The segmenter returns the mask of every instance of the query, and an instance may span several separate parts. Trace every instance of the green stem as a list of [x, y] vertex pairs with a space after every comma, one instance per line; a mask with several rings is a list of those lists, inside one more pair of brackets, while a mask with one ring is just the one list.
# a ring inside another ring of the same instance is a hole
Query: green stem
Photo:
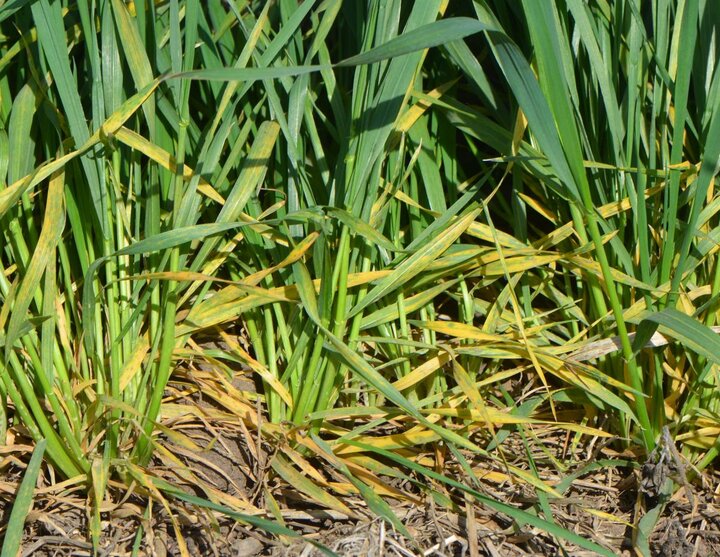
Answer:
[[[606, 286], [607, 293], [616, 323], [622, 347], [622, 353], [627, 365], [630, 386], [640, 393], [644, 392], [643, 387], [642, 371], [638, 368], [624, 319], [623, 311], [618, 297], [607, 256], [604, 247], [592, 204], [588, 197], [584, 196], [588, 213], [588, 227], [596, 252]], [[646, 448], [651, 448], [654, 444], [655, 433], [650, 421], [646, 404], [644, 399], [636, 396], [634, 400], [635, 410], [638, 418]]]

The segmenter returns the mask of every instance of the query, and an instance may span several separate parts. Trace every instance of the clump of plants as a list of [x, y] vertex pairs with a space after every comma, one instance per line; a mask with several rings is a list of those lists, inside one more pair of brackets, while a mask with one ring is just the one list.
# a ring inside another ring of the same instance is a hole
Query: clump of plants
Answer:
[[[72, 2], [8, 1], [0, 6], [0, 440], [37, 446], [13, 520], [22, 525], [42, 463], [59, 480], [74, 480], [87, 496], [91, 539], [100, 543], [102, 506], [132, 485], [147, 499], [187, 501], [281, 535], [291, 535], [269, 490], [262, 505], [213, 490], [181, 456], [182, 450], [200, 451], [182, 420], [219, 424], [273, 449], [267, 463], [272, 473], [318, 506], [352, 514], [347, 497], [356, 497], [403, 535], [411, 536], [389, 502], [409, 497], [388, 478], [400, 479], [455, 513], [464, 499], [548, 532], [554, 539], [608, 555], [612, 551], [557, 525], [547, 501], [561, 492], [543, 480], [537, 466], [568, 467], [532, 452], [544, 443], [537, 431], [561, 431], [576, 444], [592, 436], [611, 439], [617, 449], [688, 464], [688, 474], [663, 477], [652, 493], [656, 511], [638, 515], [633, 543], [646, 554], [655, 522], [673, 489], [714, 463], [717, 453], [718, 290], [716, 169], [720, 151], [715, 34], [719, 15], [710, 4], [664, 0], [646, 6], [631, 2], [379, 1], [230, 2], [189, 0]], [[481, 467], [537, 492], [539, 503], [525, 510], [482, 494]], [[528, 466], [508, 462], [505, 445], [520, 438]], [[180, 470], [173, 476], [158, 472], [157, 463]]]

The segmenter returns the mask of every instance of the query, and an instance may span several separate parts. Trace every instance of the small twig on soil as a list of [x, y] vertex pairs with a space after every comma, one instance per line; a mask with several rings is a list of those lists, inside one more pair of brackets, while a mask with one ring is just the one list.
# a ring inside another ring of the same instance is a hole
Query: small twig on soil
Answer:
[[384, 555], [385, 553], [384, 549], [386, 538], [385, 526], [385, 522], [381, 520], [380, 525], [380, 534], [378, 544], [380, 555]]
[[[39, 549], [46, 545], [52, 545], [58, 548], [65, 546], [70, 546], [85, 550], [92, 551], [92, 546], [90, 543], [61, 536], [44, 536], [39, 538], [23, 552], [23, 557], [29, 557], [34, 554]], [[102, 556], [109, 556], [110, 554], [106, 551], [98, 547], [97, 555]]]
[[469, 495], [465, 497], [466, 517], [466, 536], [470, 553], [470, 557], [479, 557], [478, 535], [475, 514], [474, 502]]
[[444, 552], [446, 548], [450, 545], [454, 543], [459, 543], [461, 546], [461, 555], [464, 556], [468, 549], [468, 545], [466, 541], [454, 535], [452, 535], [447, 538], [443, 540], [439, 543], [429, 548], [423, 553], [424, 557], [430, 557], [434, 553], [442, 551]]
[[404, 557], [415, 557], [415, 556], [395, 540], [391, 537], [387, 537], [387, 540], [394, 551]]

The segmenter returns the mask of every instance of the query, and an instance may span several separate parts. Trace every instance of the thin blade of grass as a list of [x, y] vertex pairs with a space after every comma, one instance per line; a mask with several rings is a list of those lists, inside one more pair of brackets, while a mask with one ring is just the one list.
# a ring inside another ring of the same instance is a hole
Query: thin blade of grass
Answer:
[[423, 25], [400, 35], [379, 46], [357, 55], [343, 60], [337, 63], [335, 67], [343, 67], [369, 64], [397, 57], [457, 40], [482, 31], [488, 30], [489, 26], [471, 18], [461, 17], [454, 17], [441, 20]]
[[0, 557], [16, 557], [20, 551], [25, 521], [33, 505], [33, 498], [34, 492], [40, 472], [46, 445], [45, 439], [39, 441], [36, 445], [29, 463], [24, 474], [23, 479], [17, 492], [7, 524]]
[[10, 351], [19, 337], [19, 333], [26, 318], [26, 313], [32, 302], [41, 279], [50, 258], [55, 258], [55, 250], [62, 234], [65, 222], [64, 201], [63, 197], [64, 183], [64, 172], [60, 171], [50, 180], [46, 202], [46, 209], [41, 234], [33, 253], [32, 258], [17, 292], [6, 335], [5, 358], [6, 366], [8, 361]]

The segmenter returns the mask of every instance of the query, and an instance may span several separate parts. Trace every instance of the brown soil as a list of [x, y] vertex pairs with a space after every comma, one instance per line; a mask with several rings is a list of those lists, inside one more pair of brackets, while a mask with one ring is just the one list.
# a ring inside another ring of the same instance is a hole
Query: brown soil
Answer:
[[[164, 422], [182, 437], [163, 437], [148, 475], [162, 478], [199, 497], [229, 498], [218, 502], [256, 510], [263, 519], [280, 520], [303, 538], [276, 537], [213, 512], [167, 497], [150, 499], [140, 485], [111, 485], [111, 499], [103, 502], [99, 556], [180, 556], [183, 542], [189, 555], [303, 557], [323, 555], [311, 542], [319, 543], [340, 556], [500, 556], [553, 555], [589, 556], [593, 554], [530, 526], [521, 526], [488, 508], [465, 500], [461, 494], [437, 485], [423, 487], [417, 482], [384, 477], [385, 484], [403, 496], [385, 499], [412, 537], [406, 539], [373, 513], [359, 496], [332, 491], [351, 512], [332, 511], [309, 499], [275, 474], [269, 464], [278, 448], [230, 415], [219, 413], [226, 401], [193, 392], [192, 385], [200, 386], [206, 394], [208, 386], [183, 377], [168, 393], [178, 405], [189, 404], [208, 412], [174, 416]], [[679, 470], [667, 466], [667, 455], [642, 469], [643, 456], [616, 452], [594, 440], [570, 450], [564, 433], [550, 430], [537, 438], [533, 458], [542, 482], [559, 489], [564, 478], [575, 477], [559, 496], [545, 496], [527, 483], [495, 479], [481, 482], [478, 489], [491, 498], [543, 516], [543, 507], [552, 511], [546, 518], [620, 555], [631, 556], [633, 527], [652, 503], [653, 491], [662, 479], [658, 463], [668, 468], [663, 474], [677, 478]], [[720, 555], [720, 474], [711, 472], [680, 488], [666, 505], [652, 533], [650, 544], [653, 555], [683, 557]], [[26, 523], [22, 556], [92, 556], [87, 509], [89, 505], [82, 486], [54, 481], [46, 468], [36, 494], [35, 505]], [[31, 447], [19, 444], [3, 449], [1, 495], [7, 517]], [[524, 445], [511, 434], [502, 444], [509, 465], [529, 471]], [[445, 475], [470, 484], [461, 469], [449, 456], [441, 469]], [[337, 485], [338, 472], [314, 458], [315, 470], [331, 485]], [[234, 388], [251, 393], [253, 385], [234, 380]], [[474, 466], [493, 467], [490, 462], [470, 462]], [[566, 470], [559, 463], [571, 463]]]
[[[502, 518], [476, 508], [475, 536], [471, 540], [467, 523], [463, 516], [442, 511], [431, 512], [429, 507], [398, 514], [415, 538], [414, 543], [395, 533], [379, 519], [346, 521], [298, 512], [293, 519], [290, 512], [286, 524], [309, 539], [320, 542], [341, 556], [426, 555], [484, 555], [493, 556], [558, 555], [560, 547], [556, 540], [532, 528], [515, 529]], [[243, 556], [310, 556], [323, 554], [305, 541], [278, 542], [255, 530], [221, 519], [213, 527], [209, 524], [182, 526], [182, 532], [190, 555]], [[653, 554], [660, 556], [678, 556], [682, 557], [720, 555], [720, 540], [719, 516], [713, 505], [705, 503], [694, 513], [681, 503], [672, 505], [660, 521], [653, 537]], [[50, 501], [39, 499], [36, 511], [29, 517], [22, 556], [92, 555], [91, 545], [87, 540], [85, 529], [87, 524], [82, 514], [70, 506], [54, 506], [51, 516], [41, 516], [51, 505]], [[578, 511], [568, 502], [552, 505], [557, 522], [611, 549], [617, 554], [630, 555], [628, 527], [611, 519], [602, 520]], [[116, 518], [106, 523], [99, 555], [116, 556], [131, 554], [138, 522]], [[152, 521], [152, 534], [148, 530], [141, 541], [139, 555], [180, 555], [177, 539], [166, 516], [160, 514]], [[606, 497], [602, 497], [606, 512], [616, 520], [627, 519], [629, 514], [616, 507], [614, 514]], [[568, 554], [577, 556], [594, 554], [563, 544]]]
[[[317, 541], [341, 556], [476, 556], [560, 555], [561, 547], [571, 556], [593, 555], [529, 526], [518, 528], [505, 517], [476, 504], [452, 511], [434, 505], [431, 498], [416, 490], [411, 494], [422, 500], [420, 505], [390, 500], [394, 510], [414, 539], [405, 539], [381, 519], [373, 518], [358, 497], [346, 497], [346, 503], [358, 516], [354, 518], [320, 508], [292, 494], [292, 488], [274, 479], [266, 483], [273, 493], [286, 525], [305, 539], [273, 539], [261, 531], [181, 503], [168, 501], [190, 555], [237, 556], [311, 556], [323, 554], [307, 541]], [[579, 477], [561, 499], [549, 499], [554, 522], [621, 555], [629, 555], [634, 517], [644, 506], [644, 497], [638, 494], [640, 471], [627, 468], [604, 468]], [[692, 506], [682, 488], [668, 503], [650, 539], [653, 555], [681, 557], [720, 555], [720, 517], [716, 475], [705, 475], [702, 482], [693, 486]], [[51, 486], [41, 487], [26, 526], [22, 556], [92, 555], [84, 500], [78, 496], [78, 488], [59, 489]], [[134, 543], [138, 542], [138, 555], [157, 556], [180, 555], [178, 539], [166, 509], [155, 503], [146, 517], [146, 499], [132, 494], [111, 511], [103, 514], [101, 546], [98, 555], [112, 556], [131, 555]], [[220, 446], [216, 444], [207, 454], [209, 465], [200, 476], [221, 491], [252, 496], [254, 486], [248, 481], [247, 454], [235, 439]], [[538, 503], [537, 493], [525, 485], [483, 485], [487, 495], [528, 510]], [[12, 483], [20, 477], [20, 469], [11, 465], [3, 493], [8, 509], [12, 500]], [[142, 535], [137, 535], [140, 526], [144, 526]], [[259, 495], [258, 506], [265, 503]], [[228, 457], [226, 448], [235, 453]]]

